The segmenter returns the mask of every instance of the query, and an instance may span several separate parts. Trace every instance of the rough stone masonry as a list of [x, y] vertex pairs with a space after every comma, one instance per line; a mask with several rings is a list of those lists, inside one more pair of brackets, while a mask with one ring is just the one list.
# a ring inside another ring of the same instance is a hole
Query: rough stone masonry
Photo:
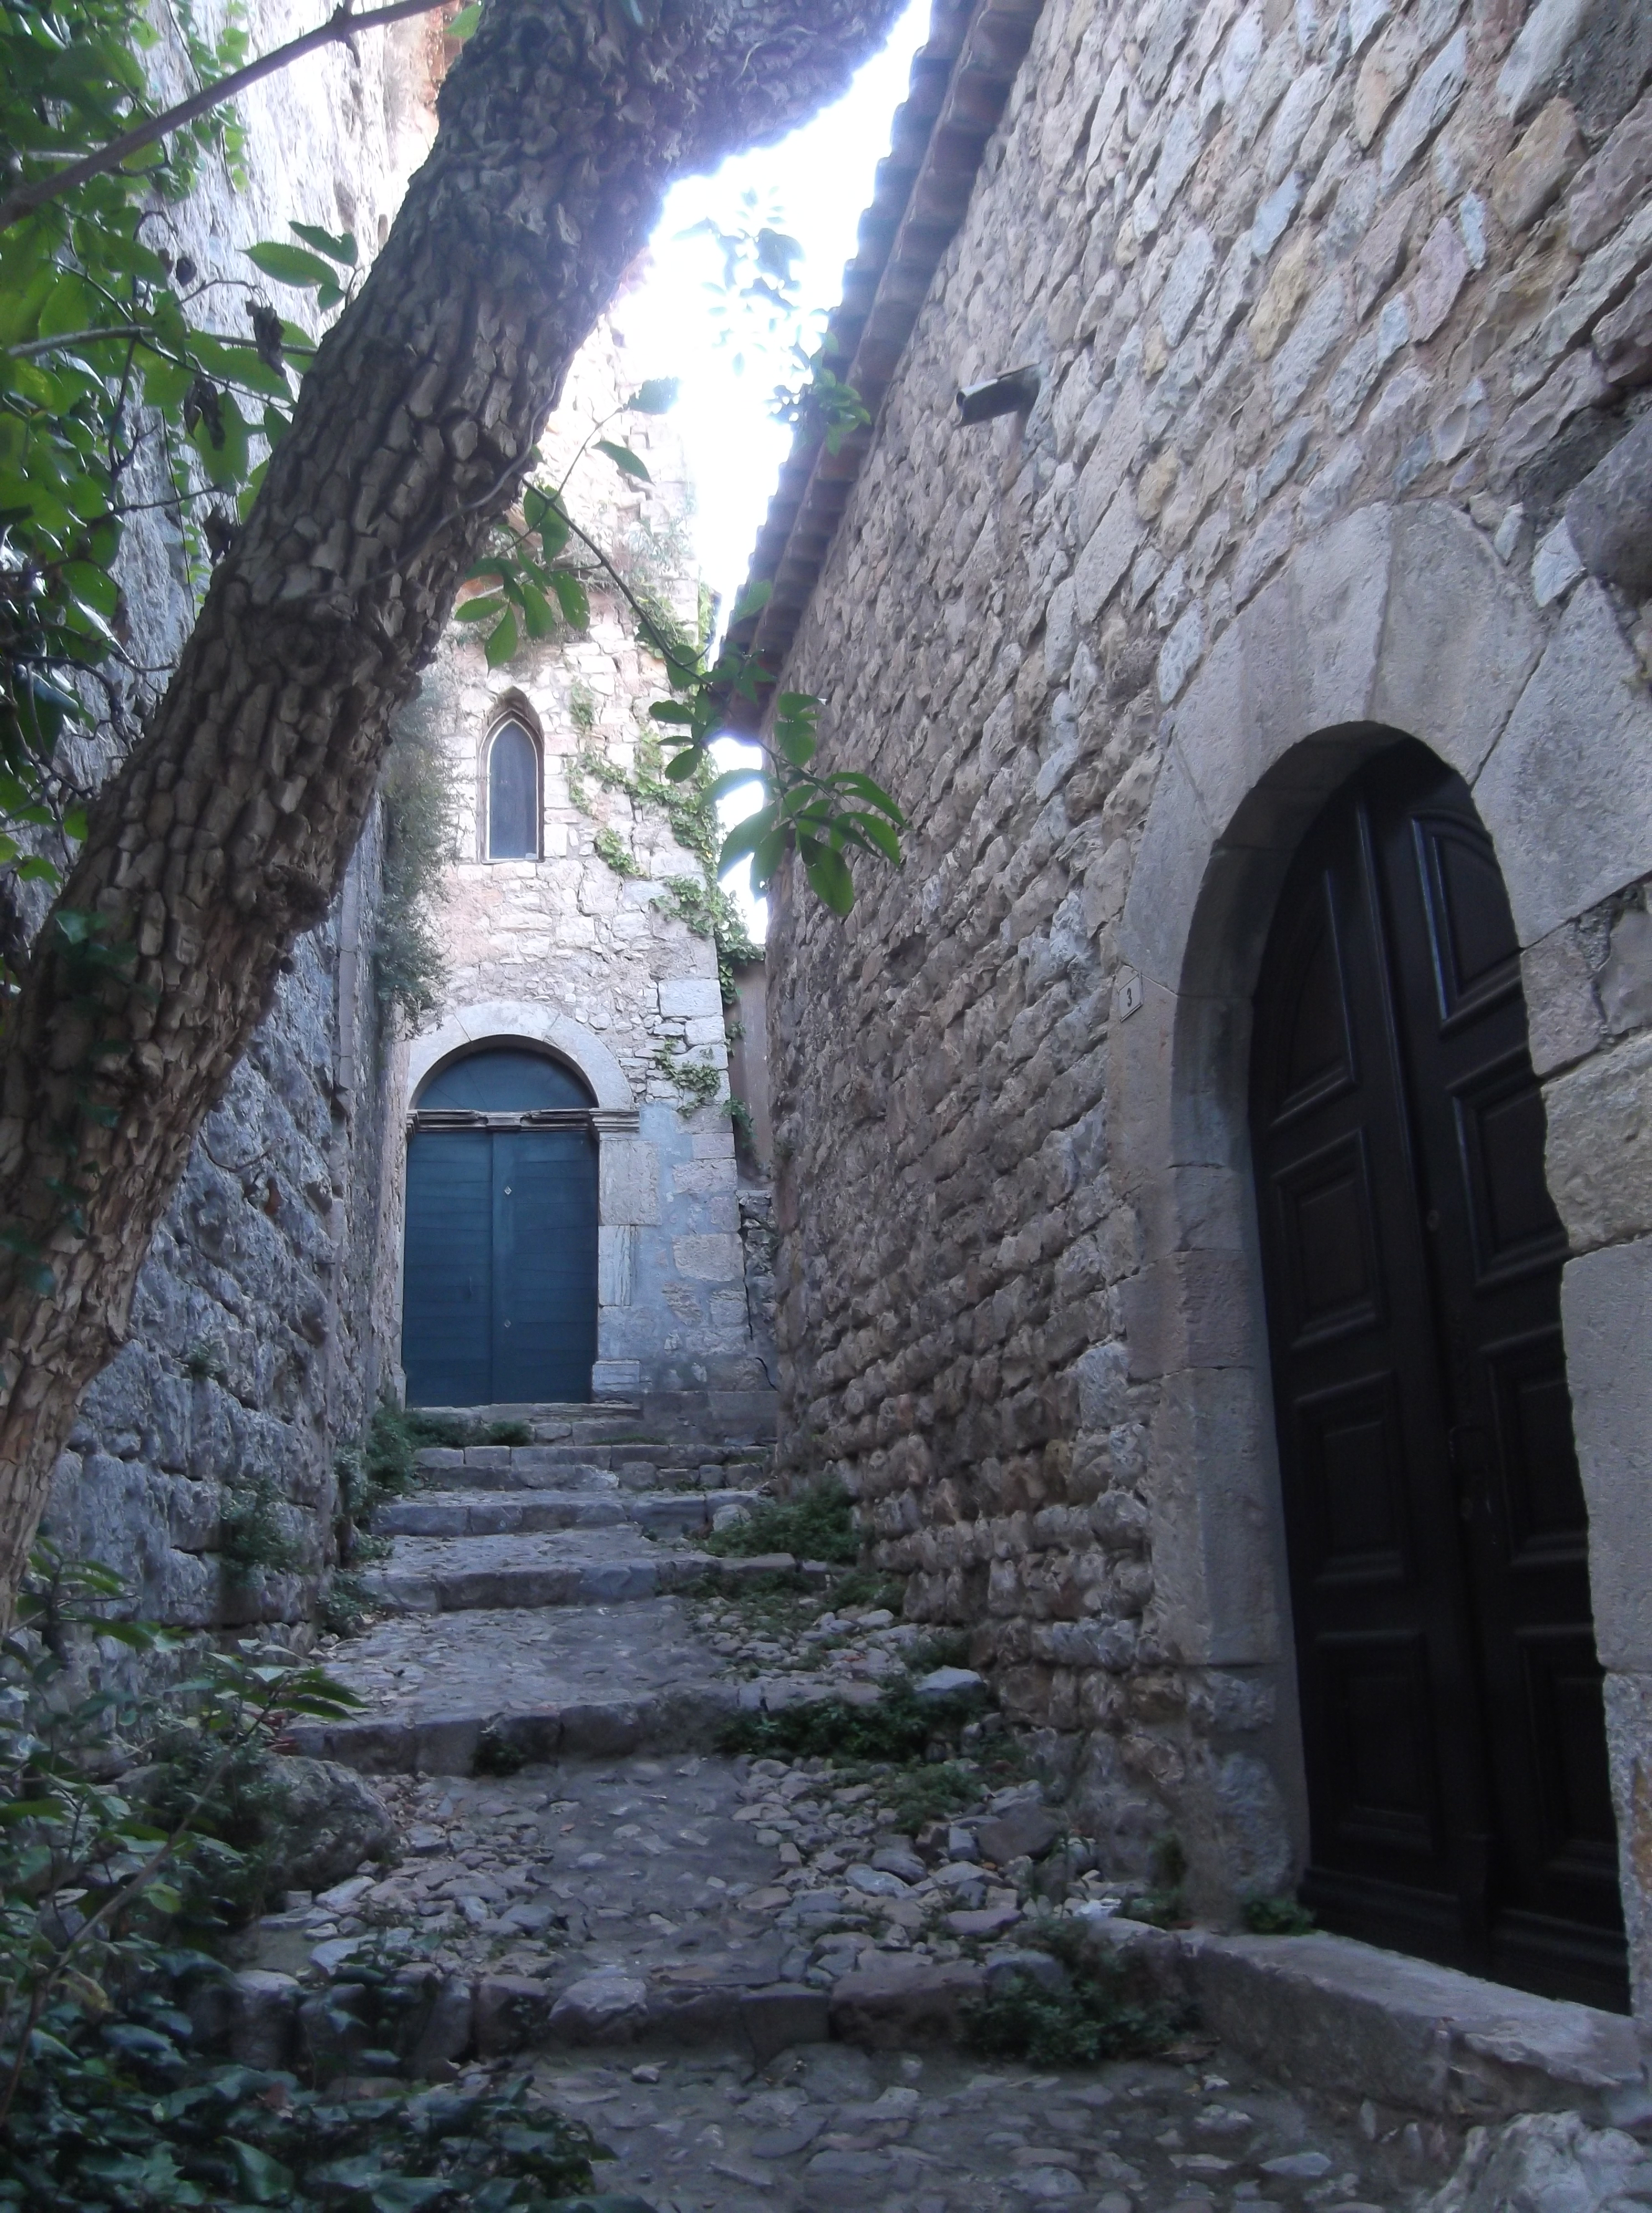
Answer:
[[[1518, 929], [1553, 1194], [1571, 1237], [1564, 1312], [1632, 1950], [1644, 2005], [1652, 1954], [1652, 1621], [1645, 1497], [1652, 1341], [1652, 766], [1646, 385], [1652, 364], [1652, 13], [1635, 0], [1048, 1], [883, 400], [835, 535], [789, 552], [777, 600], [802, 609], [781, 681], [825, 698], [823, 759], [867, 767], [912, 818], [905, 869], [863, 872], [861, 903], [842, 927], [783, 882], [770, 952], [782, 1360], [790, 1459], [841, 1470], [913, 1617], [966, 1625], [1010, 1708], [1049, 1736], [1113, 1863], [1138, 1865], [1173, 1830], [1204, 1911], [1289, 1881], [1306, 1838], [1265, 1343], [1244, 1121], [1249, 1001], [1273, 894], [1301, 829], [1384, 730], [1418, 735], [1467, 778], [1498, 850]], [[1026, 364], [1040, 378], [1031, 412], [962, 429], [954, 390]], [[919, 179], [896, 256], [928, 206]]]

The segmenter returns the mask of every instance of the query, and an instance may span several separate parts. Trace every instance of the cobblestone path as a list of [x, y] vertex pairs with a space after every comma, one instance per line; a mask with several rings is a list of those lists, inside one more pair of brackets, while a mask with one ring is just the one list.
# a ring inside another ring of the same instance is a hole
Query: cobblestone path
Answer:
[[[853, 1704], [936, 1676], [934, 1644], [875, 1605], [834, 1605], [832, 1584], [747, 1581], [686, 1593], [692, 1515], [548, 1527], [549, 1507], [514, 1556], [507, 1532], [454, 1530], [476, 1493], [460, 1487], [411, 1500], [381, 1588], [414, 1606], [325, 1655], [370, 1703], [348, 1745], [398, 1818], [403, 1856], [259, 1924], [256, 1966], [312, 1984], [364, 1949], [424, 1963], [459, 2000], [446, 2045], [427, 2037], [421, 2070], [449, 2080], [485, 2069], [522, 2071], [613, 2150], [600, 2186], [669, 2213], [800, 2213], [838, 2207], [877, 2213], [1021, 2213], [1048, 2204], [1104, 2213], [1415, 2207], [1455, 2149], [1372, 2106], [1338, 2111], [1271, 2084], [1187, 2023], [1157, 2057], [1059, 2069], [977, 2056], [961, 2041], [973, 2003], [1010, 1986], [1067, 1988], [1075, 1937], [1123, 1957], [1153, 1942], [1116, 1910], [1130, 1897], [1076, 1842], [988, 1717], [946, 1768], [718, 1754], [714, 1734], [743, 1708], [832, 1695]], [[430, 1604], [432, 1584], [531, 1575], [475, 1604]], [[628, 1578], [607, 1603], [558, 1602], [554, 1593], [620, 1563]], [[561, 1495], [623, 1505], [631, 1495], [590, 1469], [572, 1486], [561, 1466]], [[466, 1773], [478, 1755], [509, 1768], [523, 1754], [500, 1727], [521, 1722], [529, 1757], [513, 1773]], [[529, 1721], [554, 1748], [535, 1759]]]

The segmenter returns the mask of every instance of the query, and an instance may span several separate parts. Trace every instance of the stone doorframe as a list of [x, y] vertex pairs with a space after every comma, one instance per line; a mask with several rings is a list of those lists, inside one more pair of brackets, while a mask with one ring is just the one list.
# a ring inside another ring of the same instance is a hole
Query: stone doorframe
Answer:
[[[540, 1044], [564, 1059], [582, 1077], [596, 1101], [592, 1120], [598, 1137], [598, 1335], [592, 1381], [593, 1398], [629, 1399], [640, 1390], [640, 1364], [636, 1359], [613, 1356], [621, 1313], [634, 1302], [637, 1227], [659, 1220], [658, 1149], [639, 1136], [639, 1111], [629, 1082], [618, 1059], [592, 1031], [542, 1003], [497, 1000], [456, 1009], [431, 1031], [411, 1040], [408, 1053], [407, 1100], [410, 1106], [419, 1088], [442, 1064], [487, 1046]], [[397, 1247], [399, 1270], [405, 1250], [405, 1230]]]
[[[1130, 1375], [1158, 1388], [1150, 1444], [1155, 1628], [1165, 1651], [1211, 1686], [1210, 1707], [1235, 1722], [1180, 1809], [1195, 1893], [1209, 1906], [1229, 1905], [1256, 1860], [1255, 1806], [1240, 1818], [1222, 1804], [1223, 1752], [1265, 1767], [1300, 1863], [1307, 1825], [1283, 1526], [1247, 1126], [1251, 1002], [1279, 888], [1301, 835], [1325, 802], [1364, 759], [1402, 734], [1421, 740], [1466, 778], [1497, 849], [1521, 941], [1532, 1031], [1576, 1027], [1564, 997], [1580, 990], [1544, 947], [1571, 919], [1652, 869], [1652, 704], [1607, 599], [1585, 579], [1558, 618], [1538, 613], [1521, 570], [1506, 570], [1467, 516], [1445, 502], [1364, 507], [1302, 546], [1222, 634], [1173, 715], [1119, 930], [1119, 969], [1109, 1027], [1111, 1174], [1140, 1221], [1140, 1270], [1121, 1287]], [[1639, 2006], [1652, 2001], [1652, 1237], [1574, 1257], [1565, 1270], [1563, 1316], [1586, 1503], [1597, 1643], [1604, 1666], [1631, 1952]]]

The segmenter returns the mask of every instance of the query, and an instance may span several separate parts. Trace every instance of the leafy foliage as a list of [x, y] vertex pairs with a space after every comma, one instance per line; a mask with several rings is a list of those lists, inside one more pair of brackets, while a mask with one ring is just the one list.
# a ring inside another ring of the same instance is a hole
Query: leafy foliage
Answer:
[[776, 1712], [741, 1712], [729, 1721], [717, 1741], [720, 1751], [791, 1759], [822, 1756], [838, 1761], [875, 1761], [901, 1764], [924, 1761], [933, 1743], [953, 1740], [977, 1711], [978, 1701], [969, 1697], [919, 1700], [907, 1685], [900, 1685], [873, 1704], [855, 1706], [836, 1698], [786, 1707]]
[[854, 1527], [852, 1501], [842, 1484], [831, 1478], [817, 1481], [789, 1499], [761, 1502], [743, 1521], [704, 1539], [704, 1550], [725, 1556], [751, 1557], [784, 1552], [802, 1559], [849, 1564], [859, 1559], [859, 1539]]
[[670, 1041], [661, 1043], [651, 1057], [652, 1066], [677, 1090], [681, 1103], [680, 1110], [684, 1115], [711, 1104], [717, 1098], [722, 1082], [722, 1071], [710, 1061], [697, 1057], [686, 1047]]
[[[183, 1649], [162, 1631], [119, 1619], [124, 1587], [109, 1570], [68, 1562], [48, 1545], [37, 1551], [14, 1630], [0, 1647], [0, 2203], [45, 2213], [169, 2213], [172, 2208], [289, 2207], [296, 2213], [411, 2213], [424, 2206], [494, 2213], [547, 2213], [590, 2188], [596, 2145], [587, 2129], [531, 2100], [523, 2083], [506, 2091], [428, 2090], [393, 2080], [331, 2088], [325, 2062], [308, 2085], [289, 2073], [217, 2064], [194, 2051], [193, 1996], [224, 1972], [206, 1944], [260, 1903], [260, 1847], [281, 1790], [270, 1747], [293, 1716], [341, 1719], [357, 1702], [321, 1672], [271, 1648], [206, 1655], [162, 1698], [82, 1686], [91, 1638], [151, 1658]], [[399, 2021], [418, 1999], [418, 1985], [370, 1954], [351, 1961], [326, 1992], [318, 2051], [365, 2076], [396, 2070]], [[131, 1787], [106, 1779], [122, 1745], [148, 1758]]]
[[221, 1507], [219, 1554], [231, 1581], [245, 1585], [261, 1571], [288, 1572], [303, 1566], [303, 1552], [290, 1537], [280, 1516], [278, 1495], [272, 1479], [266, 1475], [248, 1483], [227, 1487]]
[[1167, 2049], [1187, 2025], [1184, 2013], [1131, 1990], [1128, 1978], [1117, 1966], [1095, 1960], [1075, 1948], [1064, 1984], [1053, 1990], [1027, 1972], [1011, 1973], [965, 2011], [965, 2038], [969, 2048], [984, 2056], [1022, 2059], [1041, 2067], [1089, 2065], [1102, 2060], [1147, 2057]]
[[879, 1777], [879, 1795], [893, 1829], [914, 1837], [932, 1821], [943, 1820], [977, 1801], [982, 1791], [982, 1778], [977, 1769], [954, 1761], [942, 1761], [904, 1767], [890, 1777]]
[[405, 722], [393, 743], [381, 783], [385, 838], [380, 904], [375, 921], [373, 952], [376, 991], [381, 1003], [398, 1008], [411, 1031], [439, 1007], [447, 981], [448, 966], [439, 919], [443, 878], [455, 846], [455, 796], [447, 753], [427, 727]]
[[[212, 1917], [214, 1892], [236, 1856], [200, 1816], [223, 1778], [297, 1715], [340, 1719], [357, 1701], [320, 1671], [259, 1646], [199, 1655], [160, 1708], [116, 1686], [83, 1692], [76, 1678], [93, 1635], [146, 1656], [183, 1649], [162, 1632], [119, 1618], [121, 1579], [100, 1565], [71, 1564], [49, 1543], [38, 1547], [19, 1599], [16, 1627], [0, 1642], [0, 2124], [64, 2042], [42, 2025], [67, 2009], [95, 2024], [110, 2015], [119, 1998], [140, 1997], [172, 1972], [180, 1930]], [[107, 1774], [111, 1740], [136, 1743], [157, 1736], [163, 1719], [169, 1743], [192, 1763], [173, 1819], [161, 1826]]]
[[523, 2085], [501, 2094], [375, 2082], [374, 2095], [344, 2097], [326, 2088], [302, 2088], [290, 2075], [191, 2061], [186, 2039], [189, 2017], [159, 1999], [138, 2006], [94, 2031], [62, 2009], [46, 2031], [56, 2048], [36, 2095], [15, 2111], [9, 2145], [0, 2149], [0, 2200], [46, 2213], [163, 2213], [175, 2206], [237, 2212], [254, 2206], [399, 2213], [427, 2207], [494, 2213], [552, 2213], [589, 2184], [596, 2143], [584, 2125], [527, 2100]]
[[1314, 1933], [1317, 1926], [1314, 1914], [1289, 1894], [1269, 1895], [1258, 1894], [1245, 1898], [1241, 1905], [1241, 1923], [1248, 1932], [1260, 1935], [1301, 1936]]
[[[292, 394], [283, 353], [309, 343], [247, 289], [250, 329], [210, 327], [197, 317], [220, 301], [186, 257], [169, 252], [170, 208], [190, 189], [204, 153], [219, 150], [239, 173], [242, 137], [231, 116], [219, 110], [0, 231], [0, 860], [24, 879], [57, 880], [42, 838], [83, 838], [86, 796], [59, 753], [64, 734], [89, 726], [93, 682], [99, 680], [117, 737], [127, 729], [122, 699], [149, 674], [132, 648], [115, 568], [139, 460], [157, 457], [180, 515], [253, 479], [253, 441], [280, 435]], [[93, 150], [154, 109], [143, 58], [160, 35], [134, 0], [4, 0], [0, 8], [0, 134], [11, 183], [30, 182]], [[190, 68], [208, 83], [244, 58], [247, 39], [235, 15], [214, 46], [199, 37], [187, 3], [171, 10]], [[198, 576], [203, 540], [192, 527], [186, 537]]]
[[[816, 769], [818, 698], [802, 693], [780, 693], [753, 765], [718, 772], [710, 751], [736, 706], [759, 707], [768, 672], [749, 651], [687, 635], [665, 607], [637, 588], [575, 518], [566, 500], [569, 481], [588, 450], [601, 454], [631, 482], [649, 484], [647, 466], [631, 448], [602, 435], [613, 416], [595, 425], [556, 485], [529, 484], [519, 513], [497, 528], [471, 580], [493, 587], [460, 605], [458, 619], [490, 625], [484, 643], [489, 666], [503, 666], [527, 642], [588, 626], [590, 589], [600, 584], [630, 606], [639, 643], [661, 663], [668, 696], [649, 708], [666, 786], [692, 787], [709, 824], [723, 798], [750, 786], [758, 807], [704, 856], [710, 893], [733, 865], [747, 859], [753, 895], [763, 896], [788, 852], [797, 852], [811, 888], [835, 914], [847, 915], [856, 895], [847, 857], [858, 852], [899, 866], [905, 817], [891, 796], [861, 771]], [[722, 293], [731, 314], [771, 343], [783, 329], [794, 333], [789, 355], [808, 373], [802, 384], [777, 389], [771, 412], [820, 436], [832, 451], [869, 418], [857, 394], [802, 344], [796, 296], [797, 242], [771, 223], [756, 222], [756, 203], [747, 193], [747, 220], [727, 234], [707, 222], [682, 235], [710, 235], [722, 259]], [[662, 412], [675, 399], [674, 386], [663, 381], [642, 386], [613, 414]], [[741, 598], [730, 616], [731, 627], [759, 613], [771, 594], [764, 585]], [[601, 774], [588, 753], [577, 767]], [[626, 874], [619, 850], [603, 856]]]

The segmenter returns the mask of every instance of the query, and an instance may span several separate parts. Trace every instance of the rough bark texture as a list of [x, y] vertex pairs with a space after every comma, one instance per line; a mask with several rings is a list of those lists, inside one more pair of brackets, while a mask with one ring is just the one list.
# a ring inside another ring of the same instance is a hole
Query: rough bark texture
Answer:
[[[576, 352], [646, 234], [669, 178], [785, 126], [834, 92], [896, 12], [891, 0], [694, 0], [636, 33], [600, 1], [497, 0], [442, 90], [440, 135], [362, 292], [320, 351], [253, 515], [219, 571], [149, 735], [105, 792], [60, 905], [101, 916], [110, 941], [135, 949], [131, 969], [92, 1002], [46, 935], [9, 1021], [0, 1117], [0, 1215], [48, 1254], [57, 1288], [44, 1298], [9, 1252], [0, 1271], [0, 1592], [14, 1588], [81, 1390], [121, 1342], [138, 1266], [198, 1131], [264, 1012], [289, 944], [326, 911], [364, 820], [396, 707], [431, 654], [485, 525], [516, 491], [534, 436]], [[76, 1222], [60, 1196], [66, 1175], [87, 1191]]]

